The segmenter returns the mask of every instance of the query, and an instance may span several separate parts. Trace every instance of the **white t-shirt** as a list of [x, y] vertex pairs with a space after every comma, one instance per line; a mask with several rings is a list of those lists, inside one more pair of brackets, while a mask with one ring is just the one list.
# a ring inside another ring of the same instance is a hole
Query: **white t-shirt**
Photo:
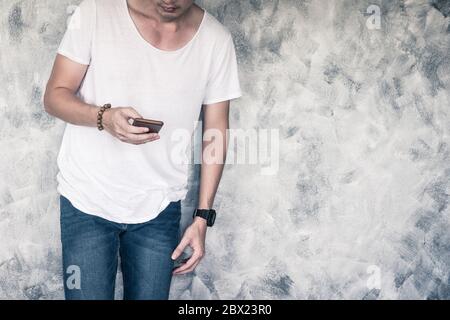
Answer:
[[196, 127], [202, 104], [206, 105], [241, 97], [235, 48], [231, 34], [222, 24], [206, 11], [199, 29], [191, 41], [178, 50], [172, 51], [160, 50], [146, 41], [139, 32], [129, 14], [126, 0], [84, 0], [74, 13], [57, 53], [72, 60], [90, 66], [77, 94], [84, 102], [101, 106], [110, 102], [112, 106], [133, 107], [145, 118], [162, 120], [164, 125], [159, 134], [161, 139], [141, 145], [128, 144], [95, 127], [78, 126], [67, 123], [57, 160], [59, 171], [57, 175], [58, 192], [68, 198], [76, 208], [86, 213], [98, 216], [119, 223], [142, 223], [155, 218], [170, 202], [184, 199], [187, 191], [189, 153], [191, 145], [190, 138]]

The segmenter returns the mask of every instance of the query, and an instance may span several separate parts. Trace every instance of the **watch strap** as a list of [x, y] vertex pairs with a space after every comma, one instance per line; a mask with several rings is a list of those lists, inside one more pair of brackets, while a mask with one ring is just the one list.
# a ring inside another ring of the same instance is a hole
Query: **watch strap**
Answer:
[[211, 226], [214, 224], [216, 213], [214, 209], [196, 209], [193, 214], [193, 218], [194, 217], [198, 216], [204, 218], [206, 221], [207, 219], [207, 226]]

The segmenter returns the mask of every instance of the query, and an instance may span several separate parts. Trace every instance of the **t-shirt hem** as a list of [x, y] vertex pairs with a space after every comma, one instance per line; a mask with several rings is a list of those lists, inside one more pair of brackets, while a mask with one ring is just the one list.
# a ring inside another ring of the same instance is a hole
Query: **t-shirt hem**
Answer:
[[62, 49], [58, 49], [57, 53], [58, 53], [66, 57], [75, 62], [85, 65], [89, 65], [90, 63], [90, 62], [76, 56]]
[[239, 91], [229, 95], [217, 98], [207, 100], [202, 103], [203, 105], [214, 104], [220, 102], [236, 99], [242, 96], [242, 92], [240, 91]]
[[136, 219], [118, 219], [114, 218], [107, 214], [97, 211], [86, 208], [72, 195], [64, 190], [59, 186], [58, 186], [57, 190], [59, 194], [60, 194], [67, 198], [71, 202], [74, 207], [83, 213], [95, 217], [99, 217], [108, 221], [116, 223], [127, 224], [137, 224], [144, 223], [157, 218], [160, 213], [173, 201], [183, 200], [186, 197], [181, 197], [177, 200], [169, 200], [165, 199], [166, 205], [165, 203], [164, 209], [157, 213], [158, 214], [149, 215], [144, 218]]

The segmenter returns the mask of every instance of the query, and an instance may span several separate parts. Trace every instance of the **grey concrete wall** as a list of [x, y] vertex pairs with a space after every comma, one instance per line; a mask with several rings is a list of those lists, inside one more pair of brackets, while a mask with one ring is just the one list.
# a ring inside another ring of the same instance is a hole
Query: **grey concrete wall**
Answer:
[[[228, 165], [214, 205], [220, 211], [216, 226], [208, 231], [206, 255], [196, 274], [174, 278], [171, 298], [198, 299], [308, 298], [399, 299], [450, 298], [449, 275], [450, 256], [449, 213], [450, 175], [449, 114], [450, 82], [450, 8], [449, 1], [371, 1], [267, 0], [229, 1], [216, 0], [198, 2], [229, 28], [234, 35], [244, 96], [232, 105], [231, 124], [232, 128], [279, 129], [279, 168], [275, 175], [263, 175], [258, 165]], [[42, 96], [58, 44], [64, 32], [68, 6], [78, 2], [69, 0], [0, 0], [0, 7], [0, 269], [0, 299], [62, 299], [62, 290], [58, 214], [59, 206], [56, 190], [56, 159], [64, 123], [43, 112]], [[187, 222], [195, 197], [195, 183], [184, 205]], [[366, 12], [372, 3], [380, 9], [380, 24]]]

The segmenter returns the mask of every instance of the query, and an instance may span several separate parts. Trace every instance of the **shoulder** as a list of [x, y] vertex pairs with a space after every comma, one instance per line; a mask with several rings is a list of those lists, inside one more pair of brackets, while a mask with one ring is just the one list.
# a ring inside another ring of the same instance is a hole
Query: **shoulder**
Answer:
[[83, 0], [77, 5], [72, 6], [75, 10], [71, 11], [71, 21], [69, 27], [71, 29], [78, 29], [81, 27], [85, 29], [91, 27], [95, 20], [96, 11], [96, 7], [95, 0]]
[[97, 17], [106, 17], [110, 18], [111, 15], [116, 15], [122, 13], [126, 10], [126, 4], [125, 0], [82, 0], [79, 5], [80, 8], [91, 15]]
[[97, 0], [83, 0], [75, 7], [77, 8], [75, 13], [78, 13], [85, 17], [89, 16], [90, 17], [95, 15], [96, 8], [96, 4]]
[[229, 29], [220, 22], [217, 18], [207, 11], [205, 11], [206, 17], [205, 16], [206, 21], [205, 26], [205, 33], [210, 40], [214, 42], [218, 45], [223, 45], [227, 42], [232, 41], [232, 35]]
[[211, 33], [217, 37], [223, 39], [225, 39], [231, 36], [231, 33], [228, 28], [221, 23], [215, 16], [210, 13], [206, 11], [207, 19], [207, 23], [210, 34]]
[[120, 8], [125, 6], [126, 5], [125, 0], [82, 0], [85, 1], [91, 1], [92, 3], [91, 5], [97, 8], [97, 9], [110, 10], [114, 8]]
[[92, 9], [96, 7], [96, 4], [97, 0], [83, 0], [79, 3], [78, 7], [85, 9]]

